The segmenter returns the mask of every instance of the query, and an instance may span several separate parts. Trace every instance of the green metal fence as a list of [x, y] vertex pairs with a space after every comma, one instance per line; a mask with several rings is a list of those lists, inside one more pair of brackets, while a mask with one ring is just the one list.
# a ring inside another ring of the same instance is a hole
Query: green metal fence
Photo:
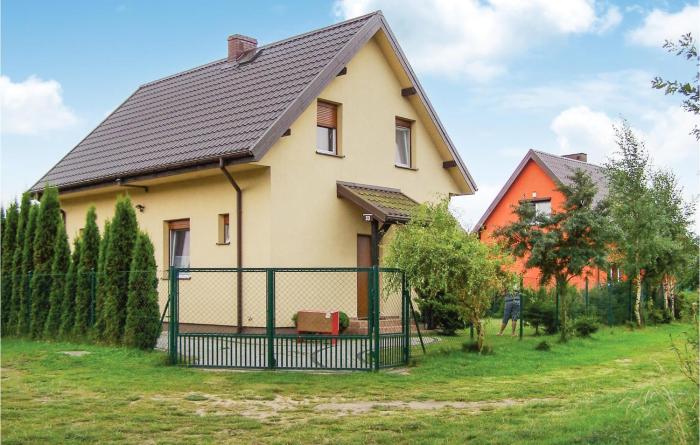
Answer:
[[[168, 349], [171, 362], [180, 365], [199, 367], [226, 368], [354, 370], [373, 370], [407, 364], [410, 352], [410, 295], [403, 271], [395, 269], [373, 267], [369, 268], [212, 268], [170, 269], [169, 274], [169, 297], [167, 318]], [[296, 332], [295, 315], [300, 311], [312, 311], [329, 315], [336, 311], [346, 313], [349, 323], [346, 330], [337, 334]]]

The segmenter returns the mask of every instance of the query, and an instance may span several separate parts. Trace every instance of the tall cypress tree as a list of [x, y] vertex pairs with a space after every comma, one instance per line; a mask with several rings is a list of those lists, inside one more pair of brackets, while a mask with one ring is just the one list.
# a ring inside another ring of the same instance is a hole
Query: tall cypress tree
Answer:
[[22, 259], [22, 255], [28, 222], [31, 203], [30, 193], [26, 192], [22, 196], [17, 227], [16, 247], [12, 259], [12, 293], [10, 297], [11, 301], [11, 305], [8, 324], [8, 332], [17, 333], [17, 326], [19, 318], [21, 299], [21, 294], [23, 290]]
[[59, 221], [54, 249], [54, 255], [52, 263], [52, 284], [49, 301], [49, 310], [44, 330], [44, 338], [56, 339], [58, 335], [61, 322], [62, 309], [62, 305], [65, 292], [66, 278], [70, 263], [70, 249], [63, 221]]
[[33, 270], [33, 260], [34, 242], [36, 231], [39, 208], [37, 205], [32, 205], [29, 210], [29, 214], [25, 230], [24, 243], [22, 249], [21, 267], [20, 271], [21, 281], [21, 285], [19, 289], [19, 309], [17, 325], [17, 335], [28, 335], [30, 330], [31, 298], [31, 273]]
[[106, 220], [104, 228], [104, 234], [100, 242], [97, 269], [97, 284], [95, 310], [95, 323], [92, 329], [92, 337], [95, 339], [101, 339], [104, 332], [105, 321], [103, 312], [105, 296], [105, 284], [106, 278], [105, 269], [107, 250], [111, 234], [110, 221]]
[[124, 342], [126, 346], [148, 350], [153, 349], [161, 332], [157, 288], [157, 272], [153, 246], [147, 234], [141, 232], [138, 236], [134, 251], [129, 280], [127, 311], [124, 333]]
[[90, 326], [92, 306], [92, 300], [95, 282], [94, 282], [96, 271], [99, 252], [100, 240], [99, 229], [96, 222], [97, 217], [95, 207], [91, 206], [88, 210], [86, 217], [86, 223], [82, 235], [82, 250], [80, 258], [80, 262], [77, 269], [75, 301], [75, 316], [73, 333], [75, 337], [79, 338], [86, 335]]
[[52, 283], [51, 270], [57, 227], [61, 220], [60, 207], [58, 196], [58, 190], [54, 187], [47, 186], [44, 191], [39, 209], [36, 232], [34, 242], [34, 273], [32, 277], [32, 309], [30, 329], [32, 338], [38, 338], [42, 336], [49, 310], [49, 297]]
[[126, 305], [128, 293], [128, 282], [129, 276], [128, 271], [130, 267], [135, 239], [137, 235], [137, 225], [136, 216], [130, 200], [128, 196], [123, 196], [117, 200], [115, 211], [110, 228], [111, 232], [105, 262], [105, 299], [103, 311], [105, 326], [103, 338], [107, 341], [113, 343], [120, 343], [123, 335], [126, 316]]
[[2, 332], [4, 334], [11, 331], [8, 328], [9, 315], [11, 311], [11, 299], [13, 282], [12, 277], [12, 261], [16, 247], [16, 240], [18, 221], [17, 203], [13, 202], [6, 211], [4, 224], [2, 227], [2, 258], [0, 264], [1, 299], [0, 303], [2, 306], [1, 316]]
[[71, 337], [73, 330], [75, 314], [76, 276], [82, 250], [82, 244], [80, 236], [76, 236], [73, 245], [73, 250], [66, 280], [61, 313], [61, 324], [59, 330], [59, 337], [65, 339]]

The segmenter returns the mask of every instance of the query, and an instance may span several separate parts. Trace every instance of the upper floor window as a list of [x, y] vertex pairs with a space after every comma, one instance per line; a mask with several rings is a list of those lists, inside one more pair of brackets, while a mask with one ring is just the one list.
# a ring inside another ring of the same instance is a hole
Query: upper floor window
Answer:
[[402, 167], [411, 167], [411, 122], [404, 119], [396, 118], [395, 125], [396, 151], [396, 165]]
[[547, 216], [551, 215], [551, 200], [546, 200], [534, 201], [535, 211], [536, 215], [542, 215]]
[[317, 137], [316, 150], [321, 153], [337, 155], [337, 133], [338, 125], [337, 121], [338, 111], [338, 106], [327, 102], [317, 101]]
[[[190, 222], [188, 218], [183, 220], [171, 221], [168, 223], [169, 229], [169, 263], [171, 267], [182, 268], [190, 268]], [[181, 276], [186, 274], [181, 274]]]

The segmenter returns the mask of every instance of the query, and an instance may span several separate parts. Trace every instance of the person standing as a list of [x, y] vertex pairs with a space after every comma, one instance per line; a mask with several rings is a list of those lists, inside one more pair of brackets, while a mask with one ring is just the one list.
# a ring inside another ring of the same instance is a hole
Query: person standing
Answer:
[[519, 287], [515, 284], [510, 292], [505, 293], [504, 312], [503, 317], [499, 333], [496, 335], [501, 336], [506, 328], [509, 319], [512, 320], [512, 332], [511, 336], [516, 336], [516, 328], [520, 313], [521, 297]]

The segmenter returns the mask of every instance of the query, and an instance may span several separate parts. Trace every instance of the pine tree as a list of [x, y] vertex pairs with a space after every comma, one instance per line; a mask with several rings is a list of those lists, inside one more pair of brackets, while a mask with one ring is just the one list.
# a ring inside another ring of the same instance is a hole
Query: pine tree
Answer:
[[12, 282], [11, 307], [9, 315], [8, 328], [8, 332], [17, 333], [17, 326], [19, 318], [21, 301], [21, 296], [25, 280], [23, 279], [22, 270], [22, 255], [25, 237], [28, 223], [30, 207], [32, 206], [30, 194], [26, 191], [22, 196], [17, 227], [16, 247], [12, 259]]
[[36, 231], [34, 242], [34, 272], [32, 276], [32, 307], [30, 329], [32, 338], [38, 338], [42, 336], [49, 310], [49, 297], [52, 283], [51, 270], [57, 227], [61, 220], [60, 207], [58, 196], [58, 190], [54, 187], [47, 186], [44, 191], [39, 208]]
[[106, 278], [105, 269], [107, 250], [109, 243], [111, 231], [110, 226], [110, 220], [105, 221], [104, 234], [100, 242], [97, 269], [97, 282], [95, 310], [95, 323], [92, 330], [92, 336], [94, 339], [98, 339], [102, 338], [105, 323], [103, 311], [104, 305], [105, 284]]
[[157, 288], [157, 272], [153, 246], [147, 234], [141, 232], [138, 236], [134, 251], [133, 259], [129, 276], [129, 283], [126, 320], [124, 332], [124, 345], [145, 350], [150, 350], [154, 348], [161, 332]]
[[4, 334], [10, 331], [8, 328], [9, 315], [11, 311], [11, 299], [13, 282], [12, 277], [12, 260], [16, 247], [16, 240], [18, 221], [17, 203], [13, 202], [8, 208], [5, 215], [5, 220], [2, 229], [2, 258], [0, 264], [1, 299], [0, 303], [2, 306], [1, 316], [2, 332]]
[[123, 335], [126, 316], [126, 305], [128, 293], [128, 272], [130, 265], [137, 232], [137, 225], [136, 216], [128, 196], [123, 196], [117, 200], [114, 216], [111, 223], [111, 232], [105, 262], [105, 300], [103, 310], [105, 326], [103, 339], [111, 343], [120, 343]]
[[22, 249], [21, 267], [20, 271], [21, 281], [21, 285], [19, 289], [19, 301], [20, 301], [17, 325], [17, 335], [28, 335], [30, 331], [31, 311], [31, 274], [33, 270], [33, 261], [34, 241], [36, 232], [38, 213], [39, 215], [39, 207], [33, 204], [30, 208], [27, 223], [25, 230], [24, 243]]
[[49, 311], [44, 329], [44, 337], [50, 339], [56, 339], [58, 335], [61, 322], [62, 309], [62, 305], [65, 292], [66, 278], [70, 263], [70, 249], [63, 221], [59, 221], [54, 249], [54, 255], [52, 263], [52, 284], [49, 301]]
[[88, 210], [86, 217], [86, 223], [82, 235], [82, 251], [80, 257], [80, 262], [77, 269], [75, 301], [75, 316], [73, 334], [77, 339], [86, 335], [91, 322], [92, 301], [93, 292], [95, 288], [94, 280], [96, 271], [99, 251], [100, 239], [99, 230], [96, 222], [97, 216], [93, 205]]
[[66, 339], [71, 337], [73, 330], [75, 314], [76, 276], [82, 250], [82, 244], [80, 236], [75, 236], [72, 255], [66, 279], [65, 288], [62, 305], [61, 316], [61, 324], [59, 330], [59, 337]]

